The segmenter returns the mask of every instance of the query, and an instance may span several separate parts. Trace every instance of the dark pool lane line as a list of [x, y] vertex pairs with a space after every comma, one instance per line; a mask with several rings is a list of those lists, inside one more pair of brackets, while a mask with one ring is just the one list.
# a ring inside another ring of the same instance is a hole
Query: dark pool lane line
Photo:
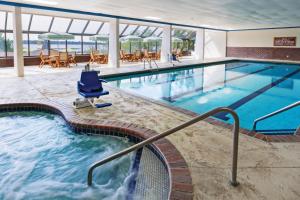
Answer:
[[[190, 94], [201, 91], [205, 88], [201, 87], [199, 87], [199, 88], [179, 94], [169, 97], [162, 97], [163, 100], [173, 103], [176, 102], [176, 98], [177, 99]], [[267, 70], [275, 68], [273, 66], [269, 66], [264, 68], [250, 73], [235, 77], [231, 78], [232, 79], [225, 80], [225, 83], [227, 83], [236, 80], [246, 77], [250, 75], [256, 74]], [[224, 83], [220, 81], [209, 87], [213, 87]]]
[[[298, 69], [288, 74], [280, 79], [277, 80], [265, 86], [254, 92], [243, 98], [232, 104], [226, 107], [232, 108], [231, 109], [235, 110], [253, 99], [270, 89], [276, 86], [282, 82], [286, 80], [292, 76], [300, 72], [300, 69]], [[227, 113], [220, 113], [216, 115], [213, 116], [215, 117], [222, 120], [226, 121], [230, 119], [231, 118], [227, 117]]]

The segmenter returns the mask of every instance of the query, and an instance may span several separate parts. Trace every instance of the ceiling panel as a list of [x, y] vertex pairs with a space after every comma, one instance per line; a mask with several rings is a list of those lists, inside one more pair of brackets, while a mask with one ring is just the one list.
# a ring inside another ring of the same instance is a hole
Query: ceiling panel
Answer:
[[[48, 1], [56, 1], [58, 4], [53, 7], [55, 7], [94, 12], [137, 18], [143, 18], [148, 16], [159, 17], [161, 21], [176, 23], [225, 29], [241, 29], [256, 28], [277, 27], [300, 26], [300, 0], [270, 0], [266, 1], [258, 0], [177, 0], [150, 0], [126, 0], [76, 0], [76, 4], [73, 0], [63, 0], [65, 1], [52, 0]], [[24, 1], [18, 0], [9, 0], [16, 2], [24, 3]]]

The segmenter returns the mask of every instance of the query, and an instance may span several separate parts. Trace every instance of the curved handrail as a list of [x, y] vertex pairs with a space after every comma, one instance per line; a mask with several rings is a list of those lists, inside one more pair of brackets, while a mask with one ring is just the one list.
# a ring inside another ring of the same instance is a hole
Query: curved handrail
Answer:
[[258, 118], [254, 121], [252, 130], [256, 131], [257, 123], [263, 120], [271, 117], [278, 114], [286, 111], [291, 109], [292, 108], [296, 107], [300, 105], [300, 101], [298, 101], [296, 102], [291, 104], [278, 110], [271, 113], [263, 116], [259, 118]]
[[237, 178], [237, 166], [238, 150], [239, 128], [239, 118], [235, 111], [231, 109], [224, 107], [219, 107], [194, 118], [180, 125], [168, 130], [164, 132], [151, 137], [145, 140], [130, 147], [112, 155], [102, 160], [91, 165], [88, 172], [87, 180], [88, 186], [92, 186], [92, 182], [93, 170], [98, 167], [115, 159], [119, 158], [124, 155], [126, 155], [133, 151], [141, 148], [147, 145], [167, 136], [191, 125], [207, 118], [221, 112], [226, 112], [232, 115], [235, 121], [234, 125], [233, 134], [234, 132], [233, 139], [233, 149], [232, 168], [231, 185], [236, 186], [238, 185]]

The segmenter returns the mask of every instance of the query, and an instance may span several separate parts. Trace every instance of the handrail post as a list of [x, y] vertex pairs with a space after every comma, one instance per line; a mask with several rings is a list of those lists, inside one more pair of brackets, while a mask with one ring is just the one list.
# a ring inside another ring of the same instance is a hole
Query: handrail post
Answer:
[[237, 181], [237, 168], [238, 154], [239, 132], [239, 118], [237, 114], [232, 109], [224, 107], [220, 107], [215, 109], [214, 109], [194, 118], [189, 121], [186, 122], [175, 127], [164, 132], [151, 137], [126, 149], [125, 149], [106, 158], [98, 162], [93, 164], [89, 169], [87, 179], [88, 186], [92, 186], [92, 182], [93, 170], [98, 167], [102, 165], [115, 159], [119, 158], [124, 155], [126, 155], [133, 151], [141, 148], [158, 140], [176, 132], [191, 125], [209, 117], [221, 112], [226, 112], [230, 114], [231, 114], [234, 119], [233, 136], [233, 143], [232, 160], [231, 177], [230, 184], [235, 187], [239, 185]]

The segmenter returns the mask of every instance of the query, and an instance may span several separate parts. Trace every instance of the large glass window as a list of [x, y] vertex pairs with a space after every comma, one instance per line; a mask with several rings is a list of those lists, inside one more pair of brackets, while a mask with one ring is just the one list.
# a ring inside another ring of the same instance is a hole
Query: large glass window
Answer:
[[5, 55], [5, 38], [4, 33], [1, 33], [0, 31], [0, 57], [4, 57]]
[[145, 31], [148, 27], [149, 26], [140, 26], [133, 34], [137, 36], [141, 36]]
[[29, 14], [22, 14], [22, 30], [27, 31], [28, 31], [30, 21], [31, 15]]
[[119, 27], [119, 33], [121, 36], [124, 30], [127, 26], [127, 24], [120, 24]]
[[68, 32], [71, 33], [82, 33], [84, 28], [85, 28], [86, 24], [87, 24], [87, 20], [84, 20], [74, 19], [72, 22], [71, 26]]
[[156, 27], [150, 27], [144, 32], [144, 34], [140, 36], [142, 37], [147, 37], [151, 36], [154, 31], [155, 31]]
[[76, 52], [77, 54], [81, 54], [81, 36], [74, 36], [76, 37], [72, 40], [68, 40], [67, 42], [68, 46], [67, 44], [68, 48], [68, 52]]
[[13, 28], [13, 20], [12, 13], [8, 13], [7, 18], [7, 25], [6, 29], [8, 30], [12, 30]]
[[29, 34], [30, 46], [30, 56], [38, 56], [43, 49], [44, 53], [44, 54], [48, 54], [48, 41], [39, 40], [38, 37], [39, 34]]
[[66, 41], [64, 40], [50, 40], [50, 48], [54, 50], [61, 51], [59, 52], [64, 52], [66, 49]]
[[160, 37], [163, 31], [162, 28], [158, 28], [153, 34], [153, 36], [155, 36]]
[[11, 33], [6, 33], [6, 42], [7, 56], [13, 56], [14, 52], [13, 39], [13, 34]]
[[5, 29], [5, 25], [6, 13], [4, 12], [0, 12], [0, 30], [4, 30]]
[[96, 49], [96, 43], [95, 41], [91, 41], [89, 36], [83, 36], [83, 54], [88, 54], [94, 50]]
[[85, 31], [85, 34], [96, 34], [102, 24], [102, 22], [94, 21], [90, 21]]
[[23, 42], [23, 55], [25, 56], [29, 56], [28, 47], [28, 35], [26, 34], [22, 34]]
[[51, 28], [51, 32], [56, 32], [60, 33], [58, 32], [62, 33], [66, 32], [68, 27], [71, 20], [72, 19], [66, 18], [55, 17]]
[[100, 34], [109, 34], [109, 23], [104, 23], [104, 24], [101, 29], [99, 33]]
[[134, 33], [135, 29], [136, 31], [137, 25], [129, 25], [129, 26], [125, 31], [123, 34], [124, 36], [129, 35], [131, 35], [133, 31]]
[[30, 31], [36, 31], [47, 32], [49, 29], [52, 19], [52, 17], [46, 16], [37, 15], [33, 15], [32, 21], [31, 24]]

